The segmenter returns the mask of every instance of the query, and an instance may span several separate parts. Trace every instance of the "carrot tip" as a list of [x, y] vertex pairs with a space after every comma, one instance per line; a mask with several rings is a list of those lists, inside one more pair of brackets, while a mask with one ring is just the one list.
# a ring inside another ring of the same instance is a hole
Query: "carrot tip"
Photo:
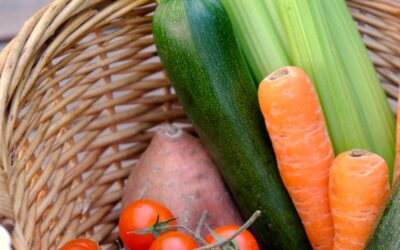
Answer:
[[354, 149], [350, 151], [349, 151], [348, 155], [351, 157], [360, 157], [370, 155], [371, 153], [365, 150], [361, 149]]
[[287, 68], [284, 68], [280, 69], [274, 72], [270, 75], [267, 78], [272, 81], [280, 78], [289, 74], [289, 70]]

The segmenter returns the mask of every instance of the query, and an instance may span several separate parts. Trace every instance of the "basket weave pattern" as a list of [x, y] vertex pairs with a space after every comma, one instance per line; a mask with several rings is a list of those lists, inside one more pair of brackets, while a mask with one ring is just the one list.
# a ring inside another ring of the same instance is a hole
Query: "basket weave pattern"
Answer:
[[[164, 74], [153, 43], [151, 24], [155, 3], [150, 0], [56, 0], [41, 10], [27, 21], [19, 33], [0, 54], [0, 129], [1, 133], [0, 200], [0, 221], [12, 221], [14, 249], [54, 249], [72, 238], [87, 237], [97, 241], [111, 249], [113, 241], [118, 238], [117, 226], [123, 185], [131, 169], [147, 146], [156, 127], [163, 122], [174, 122], [192, 131], [191, 126]], [[400, 82], [400, 3], [388, 0], [367, 1], [363, 0], [347, 1], [370, 53], [393, 109], [396, 107], [397, 90]]]

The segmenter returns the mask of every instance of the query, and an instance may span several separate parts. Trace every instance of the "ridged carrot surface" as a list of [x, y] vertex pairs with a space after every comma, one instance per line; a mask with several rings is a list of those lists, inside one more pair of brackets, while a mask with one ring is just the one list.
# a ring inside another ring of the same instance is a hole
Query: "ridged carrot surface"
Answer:
[[274, 72], [264, 79], [259, 86], [258, 95], [261, 110], [265, 119], [267, 129], [277, 158], [279, 171], [284, 184], [289, 193], [301, 219], [308, 237], [314, 249], [332, 249], [334, 231], [333, 230], [333, 223], [330, 211], [328, 196], [329, 170], [334, 158], [333, 150], [327, 130], [320, 104], [311, 82], [305, 72], [296, 67], [284, 67]]
[[350, 250], [363, 249], [366, 242], [371, 232], [384, 203], [389, 191], [388, 170], [385, 160], [377, 155], [364, 150], [352, 150], [340, 154], [336, 157], [333, 163], [330, 174], [329, 195], [331, 209], [334, 225], [335, 234], [334, 241], [334, 249], [343, 249]]

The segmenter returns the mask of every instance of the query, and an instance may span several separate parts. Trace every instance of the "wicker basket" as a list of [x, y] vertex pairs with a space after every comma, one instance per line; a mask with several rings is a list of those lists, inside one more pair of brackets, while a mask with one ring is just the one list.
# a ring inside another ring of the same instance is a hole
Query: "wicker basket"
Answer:
[[[149, 0], [57, 0], [42, 9], [28, 20], [19, 33], [0, 54], [0, 129], [2, 133], [0, 146], [2, 167], [0, 165], [0, 221], [10, 224], [13, 229], [13, 244], [15, 249], [55, 249], [66, 241], [79, 236], [93, 239], [100, 242], [107, 249], [114, 249], [112, 242], [118, 238], [117, 227], [122, 191], [125, 179], [152, 137], [152, 132], [162, 122], [173, 122], [192, 129], [164, 74], [153, 44], [151, 24], [155, 3]], [[400, 82], [400, 3], [393, 0], [353, 0], [348, 3], [369, 50], [393, 109], [396, 107], [397, 88]]]

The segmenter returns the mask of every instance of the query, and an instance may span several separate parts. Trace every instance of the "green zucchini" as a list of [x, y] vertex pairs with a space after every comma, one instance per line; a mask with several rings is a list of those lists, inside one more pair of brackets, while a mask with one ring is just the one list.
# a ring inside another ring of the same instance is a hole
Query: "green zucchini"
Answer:
[[153, 22], [153, 31], [156, 47], [163, 65], [186, 113], [191, 120], [200, 138], [214, 159], [243, 216], [247, 218], [258, 209], [263, 213], [253, 225], [251, 229], [263, 249], [310, 249], [309, 243], [298, 215], [280, 178], [272, 148], [258, 104], [257, 89], [236, 42], [227, 14], [218, 0], [163, 0], [156, 10]]
[[381, 213], [373, 232], [370, 236], [365, 249], [368, 250], [396, 250], [400, 249], [400, 181], [397, 181], [391, 192], [390, 196], [387, 201], [384, 209]]

